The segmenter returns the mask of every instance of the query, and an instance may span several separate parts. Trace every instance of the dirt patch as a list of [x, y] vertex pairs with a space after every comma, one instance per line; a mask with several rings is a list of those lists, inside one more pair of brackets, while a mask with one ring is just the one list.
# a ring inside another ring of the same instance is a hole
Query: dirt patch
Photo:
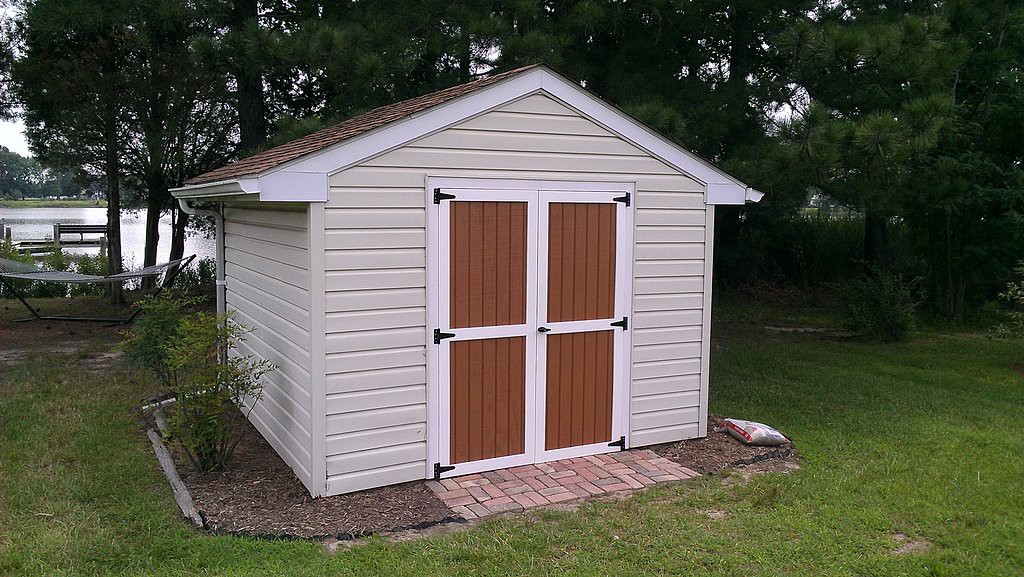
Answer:
[[717, 415], [709, 415], [707, 436], [703, 438], [683, 440], [675, 443], [660, 445], [651, 448], [659, 454], [703, 474], [713, 474], [728, 468], [736, 468], [764, 463], [759, 469], [763, 470], [767, 467], [778, 467], [782, 473], [798, 467], [795, 450], [792, 444], [773, 447], [761, 447], [744, 445], [726, 432], [715, 432], [715, 427], [725, 418]]
[[895, 556], [911, 555], [924, 553], [930, 551], [933, 547], [932, 543], [924, 539], [919, 538], [915, 539], [909, 539], [907, 535], [898, 531], [890, 536], [898, 546], [889, 553]]
[[[0, 299], [0, 363], [10, 363], [31, 359], [40, 354], [76, 354], [95, 345], [108, 349], [121, 340], [122, 326], [109, 327], [102, 323], [49, 320], [30, 320], [23, 322], [15, 322], [20, 319], [29, 318], [29, 313], [15, 299]], [[47, 314], [63, 314], [71, 316], [86, 316], [98, 314], [90, 309], [97, 308], [105, 315], [111, 307], [97, 303], [92, 299], [45, 299], [40, 308]], [[115, 317], [131, 314], [131, 307], [116, 308], [111, 312]]]
[[407, 483], [343, 495], [313, 499], [292, 471], [253, 427], [247, 425], [248, 429], [233, 458], [230, 471], [216, 474], [199, 474], [179, 458], [179, 471], [208, 527], [211, 531], [267, 537], [306, 538], [345, 540], [377, 533], [414, 529], [459, 520], [422, 482]]

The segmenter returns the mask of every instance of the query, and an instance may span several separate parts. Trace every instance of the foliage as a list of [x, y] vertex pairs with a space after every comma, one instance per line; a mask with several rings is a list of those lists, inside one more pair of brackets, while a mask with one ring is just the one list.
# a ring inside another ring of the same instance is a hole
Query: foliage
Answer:
[[916, 283], [905, 281], [901, 274], [875, 269], [870, 273], [840, 286], [840, 295], [844, 302], [844, 322], [849, 329], [880, 340], [892, 342], [905, 340], [913, 334], [916, 328], [916, 315], [920, 300], [916, 293]]
[[1007, 308], [1006, 313], [1007, 319], [992, 329], [991, 335], [998, 338], [1024, 338], [1024, 261], [1020, 261], [1015, 271], [1015, 278], [1008, 283], [1004, 292], [999, 295], [1000, 299], [1004, 302]]
[[34, 158], [22, 156], [0, 145], [0, 199], [21, 200], [51, 196], [78, 196], [82, 190], [69, 173], [57, 170], [47, 169]]
[[237, 346], [251, 330], [233, 321], [229, 315], [216, 316], [205, 312], [191, 312], [198, 304], [198, 299], [187, 298], [151, 297], [140, 304], [144, 311], [123, 345], [126, 361], [136, 369], [148, 371], [175, 396], [176, 402], [169, 416], [168, 436], [179, 444], [198, 471], [224, 471], [244, 431], [242, 409], [252, 410], [262, 396], [263, 376], [276, 368], [270, 361], [236, 353]]
[[[74, 284], [34, 281], [19, 279], [7, 279], [23, 296], [34, 298], [68, 297], [103, 294], [105, 285], [101, 283], [84, 283]], [[106, 273], [106, 259], [100, 255], [74, 254], [65, 253], [59, 249], [44, 255], [39, 262], [46, 269], [60, 271], [70, 271], [82, 274], [102, 276]], [[10, 241], [0, 241], [0, 257], [28, 264], [37, 265], [37, 261], [33, 256], [17, 253]], [[0, 298], [14, 298], [14, 293], [10, 294], [6, 287], [0, 286]]]
[[216, 277], [216, 260], [208, 257], [195, 261], [193, 265], [182, 269], [178, 273], [174, 281], [173, 286], [187, 292], [194, 292], [214, 288]]

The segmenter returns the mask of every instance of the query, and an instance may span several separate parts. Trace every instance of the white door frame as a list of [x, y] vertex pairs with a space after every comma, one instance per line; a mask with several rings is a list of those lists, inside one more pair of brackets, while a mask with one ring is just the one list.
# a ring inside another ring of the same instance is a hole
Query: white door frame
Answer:
[[[540, 198], [559, 198], [558, 202], [607, 202], [611, 192], [618, 196], [628, 193], [635, 202], [635, 183], [619, 182], [570, 181], [435, 177], [427, 176], [425, 198], [427, 217], [426, 245], [427, 259], [427, 339], [427, 412], [426, 435], [427, 457], [424, 478], [435, 477], [434, 463], [450, 464], [450, 414], [449, 383], [443, 382], [442, 375], [448, 375], [449, 342], [501, 336], [526, 336], [526, 433], [524, 454], [459, 464], [456, 469], [440, 476], [454, 476], [530, 463], [608, 452], [613, 450], [604, 443], [549, 451], [544, 450], [544, 415], [534, 398], [544, 390], [539, 386], [531, 386], [530, 377], [543, 379], [547, 368], [538, 363], [538, 335], [539, 287], [544, 286], [546, 312], [546, 253], [540, 258], [539, 245], [547, 246], [546, 229], [540, 229], [541, 212], [547, 213], [547, 204], [540, 202]], [[433, 203], [436, 189], [456, 195], [459, 200], [524, 201], [529, 203], [527, 241], [527, 324], [449, 330], [448, 278], [442, 279], [441, 271], [448, 268], [449, 251], [441, 250], [444, 231], [449, 230], [450, 202]], [[624, 437], [629, 445], [629, 422], [631, 330], [615, 329], [614, 350], [618, 363], [613, 379], [613, 440]], [[633, 209], [617, 211], [616, 300], [616, 317], [632, 316]], [[455, 332], [457, 336], [434, 344], [433, 332], [436, 327], [445, 332]], [[572, 332], [579, 332], [588, 322], [596, 326], [607, 324], [602, 320], [568, 323], [578, 326]], [[543, 264], [545, 278], [542, 286], [538, 274], [541, 269]]]

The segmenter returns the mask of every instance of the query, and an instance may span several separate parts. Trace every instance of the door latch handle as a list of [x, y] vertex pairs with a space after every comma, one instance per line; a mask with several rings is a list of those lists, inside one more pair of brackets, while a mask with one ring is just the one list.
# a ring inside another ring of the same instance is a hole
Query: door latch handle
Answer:
[[552, 329], [548, 327], [540, 327], [536, 330], [541, 333], [546, 333], [551, 331]]

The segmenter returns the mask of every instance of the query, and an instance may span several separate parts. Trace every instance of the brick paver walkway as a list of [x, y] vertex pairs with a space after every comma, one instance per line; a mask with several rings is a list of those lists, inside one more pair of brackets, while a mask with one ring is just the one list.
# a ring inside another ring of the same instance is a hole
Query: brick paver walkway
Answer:
[[695, 477], [698, 473], [645, 449], [619, 452], [517, 467], [427, 482], [427, 484], [448, 507], [466, 519], [473, 519], [507, 511], [520, 511], [527, 508], [630, 489], [639, 489], [661, 482], [675, 481]]

